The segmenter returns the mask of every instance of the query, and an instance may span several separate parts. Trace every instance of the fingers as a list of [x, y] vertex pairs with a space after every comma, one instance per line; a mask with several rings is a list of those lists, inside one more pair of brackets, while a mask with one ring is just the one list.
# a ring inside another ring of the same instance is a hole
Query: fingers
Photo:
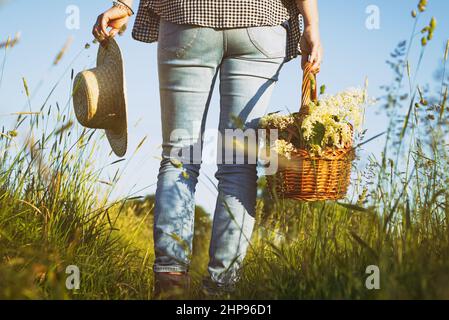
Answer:
[[101, 34], [101, 30], [99, 26], [100, 19], [100, 15], [97, 19], [97, 20], [93, 27], [92, 33], [96, 40], [102, 41], [103, 39], [102, 35]]
[[92, 31], [93, 36], [99, 41], [101, 42], [105, 40], [109, 37], [109, 33], [107, 29], [108, 25], [108, 18], [103, 14], [97, 18], [97, 20]]
[[107, 29], [109, 20], [104, 14], [101, 17], [99, 24], [101, 29], [101, 34], [106, 38], [110, 37], [109, 36], [109, 33]]
[[116, 36], [119, 32], [120, 30], [116, 28], [114, 28], [110, 30], [109, 33], [109, 37], [112, 38]]
[[321, 45], [318, 44], [318, 45], [313, 46], [311, 53], [308, 59], [308, 63], [309, 61], [312, 65], [312, 70], [315, 72], [319, 72], [322, 60], [322, 52]]
[[305, 41], [301, 43], [302, 54], [301, 65], [303, 70], [308, 62], [312, 65], [312, 71], [316, 73], [320, 71], [322, 60], [323, 51], [321, 45], [319, 41], [311, 42], [311, 44], [310, 45], [308, 41]]
[[312, 66], [311, 71], [314, 73], [319, 73], [320, 71], [321, 66], [320, 62], [312, 62], [311, 57], [310, 55], [303, 54], [301, 58], [301, 66], [304, 71], [305, 69], [307, 64], [312, 64]]

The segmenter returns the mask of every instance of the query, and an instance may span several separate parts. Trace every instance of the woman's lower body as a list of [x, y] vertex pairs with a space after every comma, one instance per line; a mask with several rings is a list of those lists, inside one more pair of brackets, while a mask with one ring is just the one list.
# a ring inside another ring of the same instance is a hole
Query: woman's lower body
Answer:
[[[158, 178], [154, 216], [155, 274], [188, 273], [194, 230], [194, 195], [201, 163], [202, 135], [215, 81], [219, 74], [220, 107], [219, 132], [222, 136], [232, 133], [234, 129], [250, 130], [257, 126], [258, 119], [264, 115], [281, 68], [285, 60], [287, 31], [283, 26], [256, 27], [225, 29], [216, 29], [198, 26], [176, 24], [161, 20], [158, 43], [158, 59], [163, 139], [162, 159]], [[220, 287], [232, 286], [238, 278], [239, 269], [247, 251], [254, 224], [257, 184], [256, 162], [248, 160], [244, 163], [231, 161], [235, 157], [223, 156], [227, 151], [221, 140], [218, 146], [220, 156], [216, 175], [219, 193], [214, 214], [208, 270], [213, 283]]]

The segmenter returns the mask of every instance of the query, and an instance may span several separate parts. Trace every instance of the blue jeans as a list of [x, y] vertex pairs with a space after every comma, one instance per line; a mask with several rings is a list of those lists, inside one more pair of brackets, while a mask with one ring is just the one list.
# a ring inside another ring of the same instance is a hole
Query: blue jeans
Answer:
[[[225, 129], [251, 128], [257, 125], [258, 119], [265, 114], [272, 92], [285, 59], [287, 34], [284, 26], [277, 26], [219, 29], [189, 25], [181, 25], [161, 20], [158, 43], [158, 61], [163, 139], [162, 159], [157, 184], [154, 222], [155, 272], [187, 272], [189, 267], [194, 229], [194, 195], [201, 163], [200, 156], [193, 162], [191, 149], [201, 150], [205, 122], [217, 73], [220, 77], [220, 106], [219, 133], [224, 133]], [[256, 163], [245, 163], [241, 164], [218, 161], [218, 196], [214, 216], [208, 269], [212, 281], [219, 285], [233, 284], [238, 278], [238, 272], [248, 247], [254, 224], [257, 184]]]

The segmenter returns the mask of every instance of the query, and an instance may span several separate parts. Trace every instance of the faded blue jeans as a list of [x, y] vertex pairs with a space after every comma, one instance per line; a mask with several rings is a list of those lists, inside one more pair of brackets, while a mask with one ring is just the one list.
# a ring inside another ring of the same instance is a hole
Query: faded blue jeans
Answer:
[[[280, 70], [285, 61], [287, 32], [284, 26], [274, 26], [222, 29], [176, 24], [161, 20], [158, 43], [158, 67], [160, 90], [162, 126], [163, 135], [162, 156], [156, 192], [154, 227], [155, 260], [154, 272], [188, 272], [194, 232], [194, 195], [201, 163], [201, 157], [193, 158], [191, 150], [203, 144], [202, 135], [214, 85], [218, 73], [220, 78], [220, 106], [219, 133], [224, 133], [225, 129], [252, 128], [265, 113]], [[212, 281], [218, 285], [233, 284], [238, 278], [238, 272], [248, 247], [254, 224], [256, 197], [257, 172], [255, 163], [234, 164], [218, 160], [218, 170], [215, 175], [218, 180], [218, 195], [214, 216], [208, 270]], [[224, 148], [221, 143], [217, 148]]]

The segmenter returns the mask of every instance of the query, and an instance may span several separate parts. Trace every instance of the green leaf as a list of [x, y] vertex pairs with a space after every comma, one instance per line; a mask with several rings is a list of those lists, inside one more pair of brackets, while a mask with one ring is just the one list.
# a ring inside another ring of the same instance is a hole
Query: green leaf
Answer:
[[323, 84], [320, 88], [320, 95], [323, 95], [324, 94], [326, 90], [326, 86], [324, 85]]
[[355, 232], [351, 231], [349, 232], [352, 237], [360, 246], [365, 248], [375, 259], [378, 259], [379, 257], [378, 253], [371, 247], [358, 235]]
[[313, 131], [313, 135], [311, 140], [311, 144], [322, 146], [323, 139], [325, 134], [325, 126], [321, 123], [315, 123]]
[[347, 209], [362, 212], [367, 212], [371, 210], [367, 208], [366, 208], [353, 204], [349, 204], [345, 203], [337, 202], [337, 204]]

